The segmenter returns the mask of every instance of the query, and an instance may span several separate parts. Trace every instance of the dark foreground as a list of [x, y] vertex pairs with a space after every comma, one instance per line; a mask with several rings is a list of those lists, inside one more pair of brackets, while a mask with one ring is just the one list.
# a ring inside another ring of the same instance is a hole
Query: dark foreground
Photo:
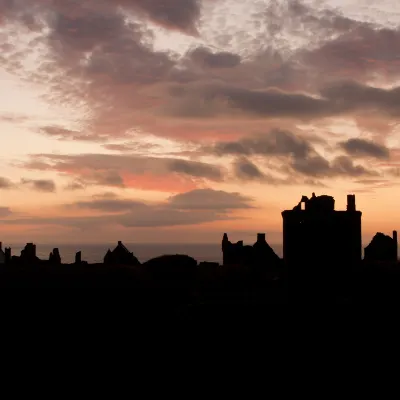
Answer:
[[103, 264], [81, 265], [8, 265], [0, 267], [0, 288], [20, 288], [39, 289], [75, 288], [90, 289], [94, 288], [127, 289], [132, 297], [142, 304], [159, 304], [177, 306], [188, 306], [206, 304], [282, 304], [296, 302], [359, 303], [368, 302], [400, 302], [400, 264], [369, 264], [333, 266], [320, 265], [315, 267], [298, 265], [289, 269], [282, 265], [273, 269], [237, 266], [220, 266], [215, 264], [185, 265], [172, 265], [165, 262], [152, 265], [125, 266], [119, 265], [108, 266]]

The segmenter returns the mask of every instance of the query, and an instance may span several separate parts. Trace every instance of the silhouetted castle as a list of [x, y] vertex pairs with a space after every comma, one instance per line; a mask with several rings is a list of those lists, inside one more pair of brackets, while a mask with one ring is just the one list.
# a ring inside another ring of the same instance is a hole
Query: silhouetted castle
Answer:
[[380, 232], [376, 233], [376, 234], [371, 241], [368, 246], [365, 247], [364, 252], [364, 261], [397, 261], [398, 257], [398, 244], [397, 231], [393, 231], [393, 238]]
[[104, 258], [104, 264], [119, 265], [139, 265], [140, 263], [136, 257], [125, 247], [121, 241], [119, 241], [117, 246], [112, 252], [109, 248]]
[[228, 238], [228, 234], [224, 233], [222, 243], [223, 261], [223, 265], [273, 265], [277, 264], [280, 260], [279, 258], [267, 242], [265, 238], [265, 233], [259, 233], [257, 236], [257, 241], [253, 246], [243, 245], [243, 241], [240, 241], [235, 244], [231, 243]]
[[60, 265], [61, 263], [61, 257], [58, 248], [54, 248], [52, 252], [50, 252], [49, 257], [49, 263], [53, 265]]
[[285, 262], [289, 264], [296, 263], [311, 263], [315, 262], [319, 264], [334, 263], [356, 263], [362, 260], [361, 220], [362, 213], [356, 209], [355, 195], [347, 195], [347, 211], [335, 211], [334, 198], [326, 195], [316, 196], [314, 192], [310, 199], [306, 196], [302, 196], [301, 201], [291, 210], [282, 211], [283, 223], [283, 257]]

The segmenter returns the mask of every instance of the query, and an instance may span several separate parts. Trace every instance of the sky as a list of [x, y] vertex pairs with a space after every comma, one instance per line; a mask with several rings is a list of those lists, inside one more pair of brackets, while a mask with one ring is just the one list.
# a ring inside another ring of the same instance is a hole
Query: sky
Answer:
[[356, 194], [357, 209], [363, 212], [362, 232], [366, 242], [378, 231], [389, 234], [399, 226], [398, 200], [400, 196], [400, 2], [393, 0], [137, 0], [0, 0], [0, 238], [5, 243], [37, 242], [44, 244], [128, 242], [187, 243], [214, 243], [227, 231], [232, 239], [254, 242], [257, 232], [265, 232], [268, 242], [282, 242], [282, 210], [294, 208], [303, 195], [333, 195], [337, 211], [346, 207], [346, 194]]

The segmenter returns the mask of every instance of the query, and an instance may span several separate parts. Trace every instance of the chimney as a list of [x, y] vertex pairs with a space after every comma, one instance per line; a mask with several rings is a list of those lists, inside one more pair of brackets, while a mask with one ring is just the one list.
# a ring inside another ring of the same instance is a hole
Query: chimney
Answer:
[[11, 260], [11, 248], [5, 248], [5, 261], [7, 265]]
[[257, 242], [259, 243], [264, 242], [266, 241], [265, 236], [266, 236], [265, 233], [258, 233], [257, 236]]
[[347, 195], [347, 211], [356, 211], [356, 208], [355, 195]]
[[0, 242], [0, 251], [2, 251], [2, 242]]
[[121, 246], [122, 245], [122, 241], [118, 241], [118, 245]]
[[394, 253], [395, 259], [397, 262], [398, 256], [398, 242], [397, 231], [394, 230], [393, 232], [394, 248]]

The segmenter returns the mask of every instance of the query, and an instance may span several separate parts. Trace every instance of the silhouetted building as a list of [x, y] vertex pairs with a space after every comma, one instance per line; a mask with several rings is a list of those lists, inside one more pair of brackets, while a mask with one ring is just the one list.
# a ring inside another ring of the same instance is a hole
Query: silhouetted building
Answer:
[[347, 195], [347, 211], [335, 211], [335, 202], [333, 197], [324, 195], [316, 197], [314, 192], [309, 200], [308, 196], [302, 196], [300, 202], [291, 210], [282, 211], [283, 223], [283, 256], [286, 263], [303, 263], [307, 262], [324, 264], [329, 262], [333, 263], [342, 262], [350, 263], [359, 262], [362, 256], [361, 220], [362, 213], [356, 210], [355, 195]]
[[223, 261], [223, 265], [263, 265], [267, 266], [272, 264], [276, 264], [280, 259], [266, 241], [264, 232], [257, 235], [257, 241], [253, 246], [243, 245], [243, 241], [239, 241], [234, 244], [230, 242], [226, 233], [224, 233], [222, 243]]
[[2, 242], [0, 242], [0, 264], [5, 264], [6, 262], [6, 258], [5, 253], [2, 248]]
[[118, 265], [136, 265], [140, 264], [137, 258], [123, 245], [121, 241], [118, 241], [117, 247], [112, 251], [108, 250], [104, 258], [104, 264]]
[[82, 255], [81, 251], [80, 251], [76, 253], [75, 256], [75, 264], [81, 264], [82, 262]]
[[364, 259], [367, 261], [397, 261], [398, 257], [398, 246], [397, 231], [393, 231], [393, 238], [380, 232], [376, 233], [370, 243], [365, 247], [364, 252]]
[[25, 247], [21, 252], [19, 259], [20, 262], [28, 264], [33, 264], [39, 262], [40, 260], [36, 255], [36, 245], [32, 243], [27, 243]]
[[54, 248], [52, 252], [50, 253], [49, 258], [49, 263], [54, 265], [58, 265], [61, 264], [61, 257], [59, 253], [59, 249], [58, 248]]
[[6, 246], [5, 251], [5, 264], [9, 264], [11, 261], [11, 248], [9, 247], [7, 248]]

